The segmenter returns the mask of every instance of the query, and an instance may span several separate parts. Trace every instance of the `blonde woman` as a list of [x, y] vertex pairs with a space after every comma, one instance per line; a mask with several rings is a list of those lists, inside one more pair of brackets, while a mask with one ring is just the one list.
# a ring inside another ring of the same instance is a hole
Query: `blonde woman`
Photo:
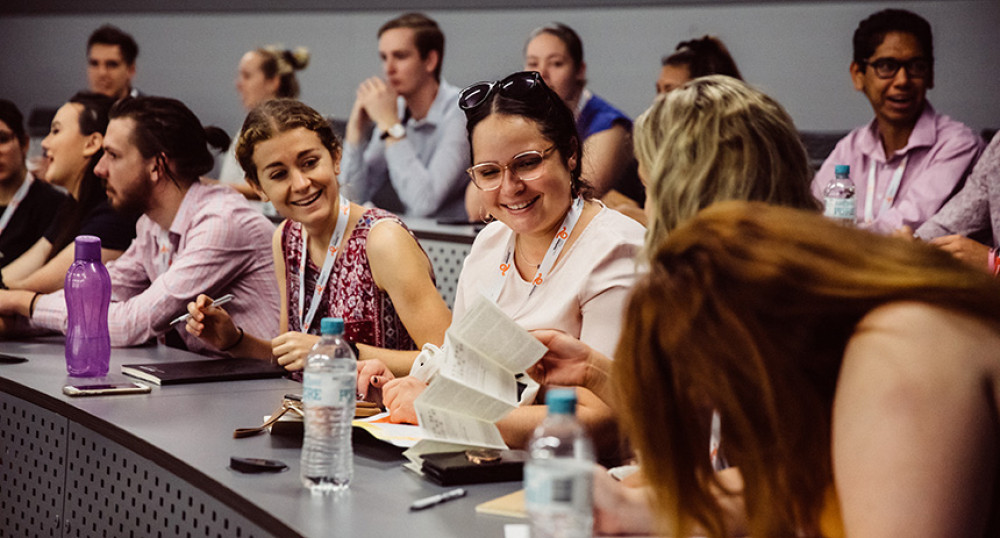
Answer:
[[[310, 59], [310, 54], [306, 48], [285, 49], [276, 45], [269, 45], [246, 52], [239, 62], [235, 87], [240, 96], [243, 107], [249, 112], [259, 104], [270, 99], [281, 98], [298, 98], [300, 91], [300, 86], [295, 73], [306, 68]], [[223, 161], [219, 176], [220, 182], [228, 184], [248, 198], [257, 199], [257, 194], [251, 186], [244, 181], [244, 172], [235, 158], [235, 141]], [[238, 139], [238, 132], [234, 140]]]
[[753, 200], [806, 209], [820, 208], [808, 189], [811, 176], [807, 157], [792, 119], [780, 104], [765, 94], [738, 80], [722, 75], [699, 78], [678, 90], [658, 96], [651, 107], [637, 119], [634, 134], [635, 151], [647, 188], [648, 243], [654, 246], [679, 224], [713, 202], [727, 200]]
[[[792, 120], [782, 106], [765, 94], [734, 78], [718, 75], [697, 79], [671, 92], [658, 96], [651, 107], [636, 120], [634, 131], [635, 152], [647, 190], [646, 213], [649, 219], [645, 250], [649, 254], [678, 227], [712, 203], [729, 200], [750, 200], [814, 211], [820, 208], [809, 192], [810, 171], [807, 157]], [[609, 403], [614, 403], [611, 359], [564, 333], [553, 331], [539, 331], [535, 334], [549, 349], [548, 354], [529, 372], [540, 384], [582, 385]], [[644, 490], [624, 489], [619, 484], [598, 480], [605, 486], [598, 498], [597, 526], [604, 532], [650, 532], [652, 521]], [[708, 453], [710, 409], [707, 405], [699, 415], [703, 423], [703, 430], [697, 439], [704, 455]], [[725, 477], [740, 483], [737, 475]]]

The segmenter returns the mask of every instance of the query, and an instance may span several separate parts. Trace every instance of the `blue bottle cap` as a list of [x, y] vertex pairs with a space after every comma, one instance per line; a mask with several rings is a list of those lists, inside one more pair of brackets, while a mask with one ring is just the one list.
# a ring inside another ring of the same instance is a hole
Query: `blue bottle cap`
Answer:
[[835, 165], [835, 175], [849, 175], [850, 170], [850, 166], [848, 165]]
[[101, 241], [98, 237], [90, 235], [81, 235], [76, 237], [75, 242], [75, 260], [80, 261], [101, 261]]
[[571, 388], [560, 388], [558, 389], [549, 389], [546, 395], [546, 402], [549, 414], [574, 414], [577, 400], [575, 390]]
[[321, 319], [321, 335], [330, 335], [343, 334], [344, 328], [344, 323], [342, 318], [336, 317], [326, 317]]

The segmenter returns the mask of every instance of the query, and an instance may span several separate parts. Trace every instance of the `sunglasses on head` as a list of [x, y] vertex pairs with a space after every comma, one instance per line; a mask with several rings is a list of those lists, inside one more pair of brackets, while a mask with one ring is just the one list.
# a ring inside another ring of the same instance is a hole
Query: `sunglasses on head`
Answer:
[[515, 99], [523, 99], [542, 87], [542, 79], [539, 73], [534, 71], [524, 71], [509, 75], [501, 80], [490, 82], [480, 82], [470, 85], [460, 92], [459, 99], [459, 105], [462, 110], [469, 111], [481, 106], [494, 93]]

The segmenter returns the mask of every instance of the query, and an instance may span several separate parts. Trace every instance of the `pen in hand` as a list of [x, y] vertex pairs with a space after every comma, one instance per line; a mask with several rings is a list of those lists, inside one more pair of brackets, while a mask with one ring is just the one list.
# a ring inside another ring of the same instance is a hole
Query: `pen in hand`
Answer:
[[[234, 295], [230, 293], [222, 296], [215, 300], [213, 302], [211, 306], [221, 306], [229, 302], [234, 299]], [[170, 322], [170, 326], [172, 327], [180, 323], [185, 322], [191, 317], [190, 313], [187, 313], [176, 318]]]
[[463, 497], [468, 493], [462, 488], [457, 488], [446, 492], [414, 501], [410, 506], [410, 511], [416, 511], [425, 509], [447, 501]]

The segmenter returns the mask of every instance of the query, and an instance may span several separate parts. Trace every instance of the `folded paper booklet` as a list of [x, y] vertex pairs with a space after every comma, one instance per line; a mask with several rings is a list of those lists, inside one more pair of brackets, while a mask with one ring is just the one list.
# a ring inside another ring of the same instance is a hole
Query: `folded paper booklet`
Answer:
[[220, 358], [189, 361], [136, 364], [122, 365], [121, 370], [123, 374], [159, 385], [272, 378], [281, 377], [287, 373], [285, 369], [270, 362], [251, 358]]
[[407, 466], [417, 471], [421, 466], [423, 454], [464, 450], [470, 448], [507, 449], [495, 423], [518, 406], [518, 389], [515, 375], [522, 373], [544, 355], [547, 348], [484, 296], [479, 296], [472, 303], [464, 316], [450, 327], [440, 352], [443, 356], [440, 370], [413, 404], [425, 438], [405, 453], [414, 465]]

